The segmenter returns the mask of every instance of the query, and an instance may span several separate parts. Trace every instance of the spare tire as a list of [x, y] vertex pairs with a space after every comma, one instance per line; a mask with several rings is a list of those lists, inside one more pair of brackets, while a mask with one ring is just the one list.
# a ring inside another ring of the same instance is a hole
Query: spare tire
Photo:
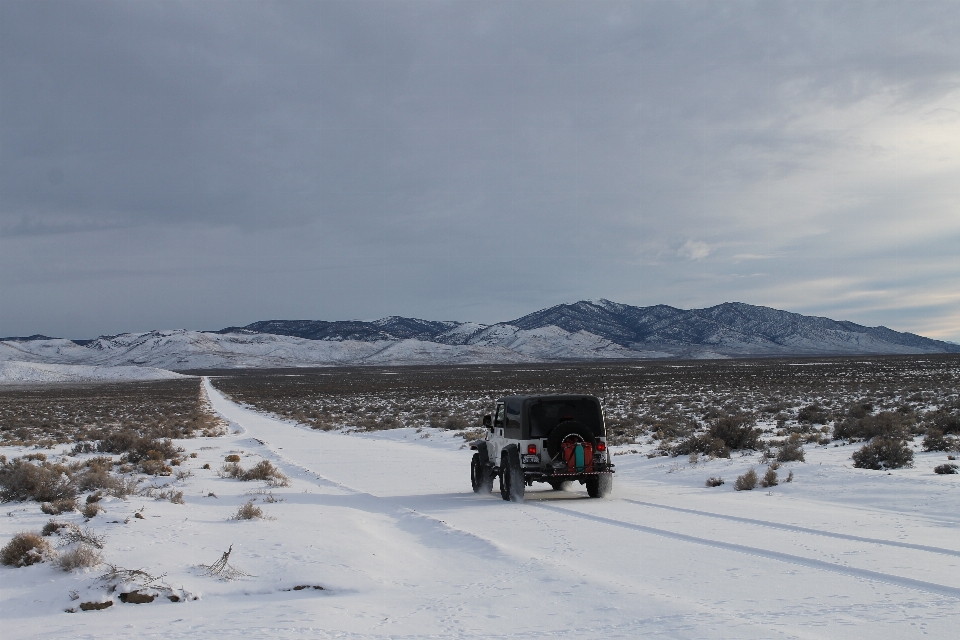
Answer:
[[550, 433], [547, 439], [546, 444], [547, 451], [552, 459], [556, 459], [559, 455], [561, 451], [561, 444], [566, 438], [572, 435], [578, 436], [582, 441], [590, 443], [595, 449], [596, 443], [596, 439], [592, 431], [580, 423], [575, 421], [566, 421], [557, 425]]

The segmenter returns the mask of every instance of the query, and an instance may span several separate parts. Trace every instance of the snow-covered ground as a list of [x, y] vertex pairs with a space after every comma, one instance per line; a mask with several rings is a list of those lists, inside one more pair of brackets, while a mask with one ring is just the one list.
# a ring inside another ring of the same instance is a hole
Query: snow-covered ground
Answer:
[[[100, 570], [66, 575], [46, 564], [17, 569], [0, 567], [0, 607], [5, 638], [235, 637], [398, 638], [426, 637], [481, 638], [633, 638], [657, 635], [676, 638], [899, 638], [955, 636], [960, 620], [960, 476], [937, 476], [931, 471], [946, 455], [918, 453], [915, 468], [886, 473], [851, 468], [849, 447], [807, 448], [807, 463], [787, 463], [779, 471], [782, 480], [792, 469], [795, 481], [768, 489], [735, 493], [732, 480], [758, 462], [753, 456], [691, 463], [687, 458], [646, 458], [649, 444], [618, 447], [615, 498], [591, 501], [582, 490], [556, 492], [535, 487], [522, 505], [501, 501], [498, 494], [477, 497], [468, 487], [469, 450], [450, 432], [408, 429], [360, 434], [312, 431], [239, 407], [206, 384], [213, 407], [232, 423], [232, 436], [178, 442], [199, 455], [183, 464], [194, 476], [172, 483], [185, 493], [185, 506], [142, 498], [105, 502], [106, 511], [86, 524], [106, 535], [105, 560], [118, 565], [165, 575], [164, 582], [195, 601], [116, 605], [106, 610], [68, 614], [73, 589], [81, 600], [114, 597], [97, 586]], [[215, 471], [230, 452], [240, 453], [245, 467], [267, 458], [292, 478], [290, 487], [269, 489], [258, 484], [216, 477]], [[39, 530], [47, 519], [35, 503], [11, 504], [0, 522], [0, 543], [20, 530]], [[231, 563], [252, 575], [229, 582], [205, 576], [195, 565], [214, 562], [232, 544]], [[237, 522], [228, 519], [251, 496], [271, 519]], [[720, 475], [728, 482], [714, 489], [703, 487], [706, 477]], [[282, 502], [266, 502], [259, 488]], [[301, 584], [324, 588], [290, 591]], [[129, 518], [143, 506], [143, 519]], [[60, 518], [81, 522], [78, 514]]]
[[0, 385], [4, 384], [83, 382], [139, 381], [173, 379], [187, 377], [180, 374], [158, 368], [134, 366], [102, 366], [55, 364], [15, 361], [0, 361]]

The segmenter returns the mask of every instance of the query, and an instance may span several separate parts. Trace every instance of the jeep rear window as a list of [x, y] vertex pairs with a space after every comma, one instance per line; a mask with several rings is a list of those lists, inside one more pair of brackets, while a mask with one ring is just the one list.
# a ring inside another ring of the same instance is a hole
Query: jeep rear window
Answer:
[[602, 416], [597, 404], [592, 399], [573, 399], [571, 400], [540, 400], [531, 405], [529, 413], [530, 431], [530, 438], [546, 438], [557, 424], [569, 420], [573, 420], [587, 427], [595, 436], [604, 437]]

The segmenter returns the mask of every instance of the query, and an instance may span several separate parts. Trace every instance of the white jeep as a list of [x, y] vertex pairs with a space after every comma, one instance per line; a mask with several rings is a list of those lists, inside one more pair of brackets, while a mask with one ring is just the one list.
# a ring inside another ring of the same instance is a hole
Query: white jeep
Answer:
[[493, 415], [484, 415], [484, 424], [488, 431], [484, 439], [471, 443], [470, 448], [476, 451], [471, 460], [471, 484], [476, 493], [490, 493], [494, 478], [500, 477], [500, 492], [503, 500], [522, 501], [526, 487], [536, 482], [546, 482], [558, 491], [565, 482], [576, 481], [585, 484], [590, 497], [606, 497], [612, 492], [614, 467], [607, 451], [603, 414], [599, 399], [589, 395], [529, 395], [505, 397], [497, 401]]

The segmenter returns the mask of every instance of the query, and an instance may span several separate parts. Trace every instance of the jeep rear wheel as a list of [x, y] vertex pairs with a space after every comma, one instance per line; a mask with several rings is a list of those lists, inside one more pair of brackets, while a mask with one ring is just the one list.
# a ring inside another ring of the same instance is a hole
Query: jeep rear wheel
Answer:
[[500, 487], [502, 499], [514, 502], [519, 502], [523, 501], [525, 492], [525, 483], [522, 468], [520, 462], [519, 450], [515, 445], [511, 445], [504, 450], [501, 455], [501, 468]]
[[590, 476], [585, 479], [585, 483], [588, 494], [591, 498], [608, 498], [612, 492], [613, 486], [613, 478], [611, 473], [603, 473], [596, 475]]
[[471, 485], [475, 493], [491, 493], [493, 480], [490, 468], [481, 462], [479, 453], [475, 453], [472, 458], [471, 463]]

